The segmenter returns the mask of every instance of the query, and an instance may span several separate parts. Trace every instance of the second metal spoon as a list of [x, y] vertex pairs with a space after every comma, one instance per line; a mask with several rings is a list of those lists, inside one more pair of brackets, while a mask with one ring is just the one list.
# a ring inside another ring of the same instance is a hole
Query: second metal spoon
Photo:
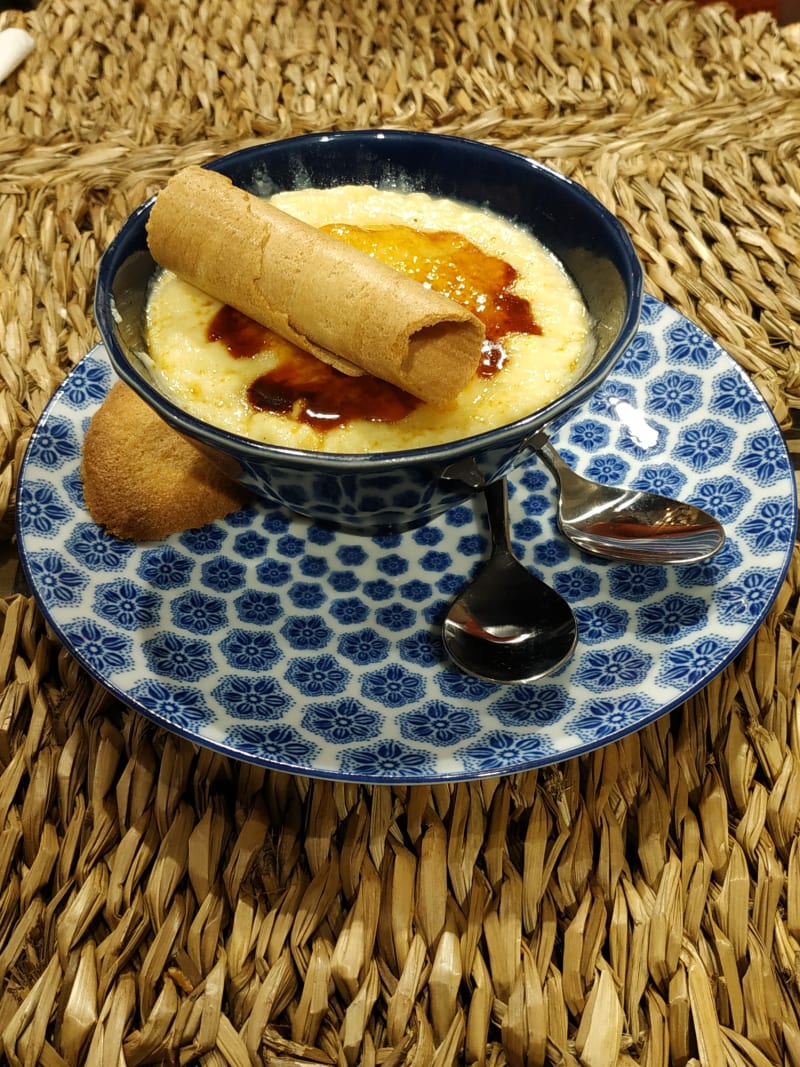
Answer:
[[500, 479], [484, 488], [492, 545], [490, 557], [449, 608], [442, 629], [443, 643], [448, 654], [455, 664], [467, 673], [482, 679], [502, 683], [528, 682], [552, 673], [572, 656], [577, 637], [577, 624], [572, 610], [559, 594], [533, 575], [514, 555], [509, 539], [506, 480]]
[[562, 533], [584, 551], [609, 558], [647, 564], [686, 564], [699, 562], [715, 554], [724, 544], [725, 534], [721, 524], [712, 516], [698, 507], [649, 492], [608, 486], [585, 479], [571, 469], [549, 442], [546, 432], [540, 431], [527, 442], [545, 461], [555, 475], [559, 485], [557, 517]]

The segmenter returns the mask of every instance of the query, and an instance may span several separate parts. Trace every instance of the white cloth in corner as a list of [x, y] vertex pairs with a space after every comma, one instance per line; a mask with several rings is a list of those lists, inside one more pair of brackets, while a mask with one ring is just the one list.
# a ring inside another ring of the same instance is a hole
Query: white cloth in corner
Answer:
[[34, 48], [34, 39], [25, 30], [18, 28], [8, 28], [0, 32], [0, 84], [7, 77], [24, 61]]

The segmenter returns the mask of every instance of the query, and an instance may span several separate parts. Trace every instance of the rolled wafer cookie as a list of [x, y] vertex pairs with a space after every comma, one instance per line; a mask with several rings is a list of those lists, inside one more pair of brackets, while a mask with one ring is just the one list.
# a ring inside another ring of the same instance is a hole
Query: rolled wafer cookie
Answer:
[[222, 301], [347, 374], [370, 374], [392, 383], [424, 401], [446, 405], [465, 387], [477, 371], [484, 335], [484, 325], [469, 310], [372, 257], [274, 207], [269, 202], [233, 185], [225, 175], [192, 165], [173, 176], [157, 196], [147, 223], [148, 244], [155, 261], [216, 299]]

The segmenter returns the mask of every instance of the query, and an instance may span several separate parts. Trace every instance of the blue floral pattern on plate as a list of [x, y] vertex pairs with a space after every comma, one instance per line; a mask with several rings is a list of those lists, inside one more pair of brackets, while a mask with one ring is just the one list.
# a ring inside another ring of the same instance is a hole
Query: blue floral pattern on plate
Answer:
[[208, 526], [153, 543], [130, 544], [111, 537], [93, 523], [83, 504], [79, 467], [84, 430], [114, 379], [103, 347], [93, 349], [59, 388], [32, 435], [20, 476], [17, 513], [20, 553], [31, 588], [55, 632], [90, 673], [128, 704], [171, 730], [228, 755], [280, 770], [343, 780], [414, 783], [506, 774], [586, 752], [643, 727], [703, 687], [748, 641], [775, 600], [789, 561], [798, 523], [794, 476], [784, 443], [768, 407], [736, 363], [703, 330], [648, 296], [636, 341], [595, 395], [552, 427], [554, 444], [582, 474], [682, 497], [715, 513], [726, 527], [728, 543], [712, 561], [680, 569], [627, 565], [586, 557], [559, 537], [554, 519], [555, 484], [537, 457], [529, 460], [510, 477], [512, 536], [523, 562], [571, 600], [579, 621], [579, 643], [573, 660], [555, 676], [527, 686], [500, 687], [465, 676], [446, 663], [438, 631], [444, 609], [485, 555], [486, 535], [481, 503], [458, 506], [423, 528], [383, 538], [333, 532], [261, 502]]

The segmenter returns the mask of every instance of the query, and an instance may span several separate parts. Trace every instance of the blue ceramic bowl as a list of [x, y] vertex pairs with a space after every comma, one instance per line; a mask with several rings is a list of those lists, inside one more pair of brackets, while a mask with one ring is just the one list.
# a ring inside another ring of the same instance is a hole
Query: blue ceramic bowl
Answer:
[[433, 447], [366, 455], [318, 453], [267, 445], [218, 429], [186, 413], [158, 389], [148, 373], [143, 322], [149, 283], [158, 269], [147, 249], [145, 226], [153, 201], [148, 201], [130, 216], [101, 259], [94, 308], [101, 335], [118, 375], [177, 430], [207, 448], [255, 492], [315, 520], [370, 532], [406, 528], [421, 524], [477, 492], [481, 485], [502, 476], [530, 453], [525, 443], [532, 433], [594, 392], [636, 335], [642, 298], [642, 270], [630, 240], [620, 223], [586, 189], [528, 158], [474, 141], [427, 133], [369, 130], [303, 136], [246, 148], [208, 164], [246, 189], [279, 191], [308, 185], [322, 187], [354, 183], [417, 189], [486, 207], [525, 226], [559, 258], [580, 288], [596, 327], [596, 348], [585, 373], [569, 390], [548, 405], [511, 424], [475, 436]]

